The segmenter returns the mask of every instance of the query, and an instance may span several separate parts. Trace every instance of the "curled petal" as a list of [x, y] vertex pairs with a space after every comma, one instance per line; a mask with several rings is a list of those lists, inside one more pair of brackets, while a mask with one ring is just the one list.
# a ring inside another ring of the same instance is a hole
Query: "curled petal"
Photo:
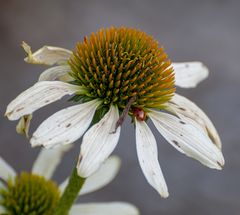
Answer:
[[38, 50], [36, 52], [32, 53], [31, 48], [27, 43], [23, 42], [22, 45], [23, 48], [28, 55], [24, 60], [28, 63], [35, 64], [42, 64], [52, 66], [50, 65], [59, 64], [66, 64], [70, 57], [71, 57], [72, 53], [71, 51], [63, 48], [48, 46], [44, 46]]
[[111, 105], [110, 109], [100, 121], [94, 125], [88, 130], [84, 136], [82, 141], [80, 153], [79, 160], [77, 167], [78, 172], [79, 176], [84, 177], [88, 177], [94, 173], [109, 156], [112, 152], [116, 146], [118, 142], [120, 134], [120, 127], [114, 132], [117, 122], [119, 118], [119, 113], [117, 107]]
[[222, 145], [220, 138], [216, 129], [211, 121], [205, 113], [194, 103], [185, 97], [175, 94], [173, 98], [169, 101], [169, 106], [180, 118], [182, 117], [186, 117], [191, 119], [195, 121], [201, 126], [212, 141], [220, 150]]
[[158, 130], [170, 144], [174, 146], [177, 150], [185, 154], [190, 157], [194, 158], [199, 161], [203, 164], [211, 168], [222, 169], [224, 163], [224, 159], [222, 154], [220, 150], [214, 145], [209, 137], [200, 129], [198, 124], [197, 124], [192, 120], [179, 119], [179, 118], [170, 114], [165, 113], [161, 112], [153, 111], [149, 113], [149, 116]]
[[42, 73], [41, 74], [39, 78], [39, 81], [52, 81], [59, 80], [67, 82], [65, 81], [70, 81], [71, 79], [70, 75], [68, 74], [71, 70], [70, 66], [66, 65], [60, 65], [62, 66], [58, 66], [52, 67], [46, 70]]
[[120, 202], [112, 202], [110, 203], [92, 203], [78, 204], [74, 205], [70, 211], [69, 215], [77, 215], [81, 214], [88, 215], [132, 215], [139, 215], [139, 210], [133, 205], [128, 203]]
[[10, 178], [14, 178], [16, 175], [16, 173], [14, 169], [4, 160], [0, 157], [0, 178], [5, 181], [6, 181]]
[[[100, 189], [110, 183], [115, 177], [119, 171], [121, 163], [121, 160], [116, 156], [110, 156], [103, 164], [99, 169], [99, 170], [94, 173], [94, 174], [87, 178], [79, 194], [80, 195], [82, 195], [90, 193]], [[67, 178], [60, 186], [60, 190], [63, 192], [68, 183], [68, 179]]]
[[34, 163], [32, 170], [32, 173], [43, 176], [47, 179], [50, 179], [52, 176], [55, 170], [60, 163], [63, 156], [65, 152], [69, 151], [71, 148], [70, 144], [66, 146], [62, 146], [55, 149], [42, 149], [39, 154], [37, 158]]
[[16, 127], [16, 130], [18, 134], [20, 134], [25, 135], [28, 139], [29, 135], [28, 132], [29, 134], [30, 123], [32, 118], [32, 114], [27, 115], [23, 116], [22, 116], [19, 121]]
[[30, 114], [28, 115], [22, 116], [19, 121], [16, 127], [16, 129], [17, 133], [25, 136], [28, 138], [29, 136], [28, 132], [29, 134], [30, 123], [32, 119], [32, 114]]
[[142, 122], [136, 120], [136, 142], [138, 158], [140, 165], [145, 176], [147, 180], [152, 187], [157, 190], [160, 195], [165, 198], [167, 198], [169, 194], [168, 193], [168, 189], [158, 161], [158, 154], [156, 142], [155, 138], [150, 129], [144, 121]]
[[8, 105], [5, 115], [10, 119], [8, 120], [16, 120], [25, 115], [31, 114], [32, 113], [36, 110], [60, 99], [64, 96], [67, 95], [71, 95], [77, 92], [81, 93], [85, 92], [81, 87], [74, 85], [58, 81], [41, 81], [43, 82], [38, 82], [34, 85], [28, 89], [23, 92]]
[[59, 111], [54, 114], [44, 121], [38, 128], [34, 133], [32, 138], [31, 138], [30, 142], [33, 147], [37, 146], [42, 145], [47, 148], [50, 148], [59, 145], [63, 145], [71, 143], [75, 141], [80, 138], [89, 126], [93, 118], [96, 108], [102, 103], [97, 99], [82, 104], [69, 107]]
[[196, 87], [198, 83], [199, 83], [208, 77], [208, 69], [203, 63], [199, 62], [185, 62], [183, 63], [174, 63], [172, 64], [174, 68], [175, 74], [175, 85], [183, 88], [192, 88]]

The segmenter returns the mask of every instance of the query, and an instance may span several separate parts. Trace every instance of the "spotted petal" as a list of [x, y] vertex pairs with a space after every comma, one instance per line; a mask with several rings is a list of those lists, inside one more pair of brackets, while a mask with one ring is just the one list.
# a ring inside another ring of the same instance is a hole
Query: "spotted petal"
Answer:
[[82, 177], [88, 177], [94, 173], [109, 156], [112, 152], [116, 146], [118, 142], [120, 134], [120, 126], [114, 133], [116, 123], [119, 118], [119, 113], [117, 107], [112, 105], [109, 110], [101, 120], [90, 128], [86, 133], [83, 138], [78, 165], [77, 164], [78, 174]]
[[60, 65], [62, 66], [58, 66], [52, 67], [46, 70], [42, 73], [41, 74], [39, 78], [39, 81], [52, 81], [56, 80], [67, 81], [71, 80], [71, 78], [69, 74], [68, 74], [71, 70], [70, 66], [66, 65]]
[[81, 87], [75, 85], [64, 83], [60, 81], [41, 81], [43, 82], [38, 82], [34, 85], [28, 89], [23, 92], [8, 105], [5, 115], [11, 120], [16, 120], [20, 118], [22, 116], [27, 115], [32, 113], [36, 110], [60, 99], [64, 96], [67, 95], [71, 95], [77, 92], [80, 93], [84, 91]]
[[170, 108], [173, 109], [176, 114], [181, 118], [182, 116], [185, 117], [189, 118], [195, 121], [201, 126], [212, 141], [220, 150], [222, 145], [220, 138], [216, 129], [211, 121], [205, 113], [194, 103], [185, 97], [181, 96], [182, 95], [175, 94], [174, 96], [169, 103]]
[[157, 190], [160, 195], [165, 198], [169, 196], [167, 186], [158, 161], [158, 154], [156, 142], [155, 138], [150, 129], [145, 122], [141, 122], [137, 120], [136, 121], [136, 142], [138, 158], [140, 165], [145, 176], [148, 182], [153, 188]]
[[[110, 183], [115, 177], [119, 171], [121, 162], [119, 158], [116, 156], [110, 156], [103, 164], [99, 169], [99, 170], [94, 173], [94, 174], [87, 178], [79, 194], [80, 195], [82, 195], [90, 193], [100, 189]], [[60, 186], [60, 190], [63, 192], [68, 183], [69, 180], [67, 178]]]
[[43, 64], [51, 66], [51, 65], [58, 64], [66, 64], [67, 62], [70, 58], [72, 54], [73, 53], [69, 50], [63, 48], [48, 46], [44, 46], [38, 50], [36, 52], [32, 53], [31, 48], [27, 43], [23, 42], [22, 45], [23, 48], [28, 55], [24, 60], [28, 63], [35, 64]]
[[63, 156], [65, 152], [69, 151], [71, 148], [70, 144], [66, 146], [62, 146], [55, 149], [42, 149], [39, 154], [35, 162], [34, 163], [32, 170], [32, 173], [36, 173], [35, 174], [44, 176], [46, 179], [50, 179], [52, 176], [55, 170], [60, 163]]
[[5, 181], [6, 181], [10, 178], [14, 178], [16, 174], [15, 170], [4, 160], [0, 157], [0, 178]]
[[44, 121], [38, 128], [34, 133], [30, 141], [33, 146], [44, 145], [47, 149], [58, 145], [63, 145], [71, 143], [75, 141], [80, 138], [89, 126], [93, 118], [95, 111], [101, 102], [96, 99], [85, 103], [66, 108], [57, 112]]
[[183, 88], [192, 88], [196, 87], [198, 83], [199, 83], [208, 77], [208, 69], [205, 65], [200, 62], [185, 62], [183, 63], [174, 63], [172, 64], [174, 68], [175, 74], [175, 85]]
[[139, 215], [139, 212], [137, 208], [133, 205], [128, 203], [120, 202], [113, 202], [109, 203], [92, 203], [78, 204], [74, 205], [70, 211], [69, 215], [77, 215], [81, 214], [88, 215], [132, 215]]
[[179, 118], [170, 114], [165, 113], [161, 112], [153, 111], [149, 113], [149, 116], [158, 130], [165, 138], [165, 139], [179, 151], [185, 154], [190, 157], [194, 158], [210, 168], [221, 169], [224, 164], [224, 159], [222, 154], [220, 150], [214, 145], [209, 137], [200, 129], [198, 124], [197, 124], [192, 120], [179, 119]]

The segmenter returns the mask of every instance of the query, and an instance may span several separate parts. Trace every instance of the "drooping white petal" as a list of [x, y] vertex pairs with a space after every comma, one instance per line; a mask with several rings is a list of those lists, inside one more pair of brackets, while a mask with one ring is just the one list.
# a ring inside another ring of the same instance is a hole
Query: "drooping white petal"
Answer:
[[194, 103], [185, 97], [175, 94], [174, 96], [169, 103], [170, 108], [174, 110], [177, 115], [181, 118], [181, 116], [183, 116], [191, 119], [197, 122], [205, 131], [215, 145], [216, 145], [220, 150], [222, 145], [221, 142], [220, 138], [216, 129], [211, 121], [205, 113]]
[[66, 145], [68, 146], [62, 146], [58, 147], [55, 149], [42, 149], [39, 154], [33, 165], [32, 169], [32, 173], [36, 173], [35, 174], [44, 176], [46, 179], [50, 179], [54, 173], [55, 170], [60, 163], [63, 156], [65, 152], [69, 151], [71, 149], [71, 145]]
[[139, 215], [139, 210], [133, 205], [128, 203], [122, 202], [113, 202], [109, 203], [92, 203], [78, 204], [74, 205], [70, 211], [69, 215], [81, 215], [79, 214], [88, 215]]
[[20, 134], [25, 135], [28, 139], [29, 135], [28, 132], [29, 134], [30, 123], [32, 118], [32, 114], [27, 115], [23, 116], [22, 116], [19, 121], [16, 127], [16, 130], [18, 134]]
[[208, 77], [208, 69], [203, 63], [199, 62], [185, 62], [183, 63], [174, 63], [172, 64], [174, 68], [175, 74], [175, 85], [183, 88], [191, 88], [196, 87], [198, 83], [199, 83]]
[[64, 96], [67, 95], [71, 95], [77, 92], [82, 93], [80, 92], [85, 92], [84, 91], [81, 87], [59, 81], [41, 81], [43, 82], [38, 82], [28, 89], [23, 92], [10, 103], [7, 108], [5, 115], [11, 120], [16, 120], [25, 115], [31, 114], [32, 113], [36, 110], [60, 99]]
[[137, 120], [135, 120], [136, 128], [136, 143], [138, 158], [141, 168], [148, 182], [162, 197], [167, 198], [169, 194], [167, 186], [158, 161], [158, 153], [156, 141], [150, 129], [144, 121], [141, 122]]
[[69, 50], [63, 48], [48, 46], [44, 46], [38, 50], [36, 52], [32, 53], [31, 48], [27, 43], [23, 42], [22, 45], [23, 48], [28, 55], [24, 60], [28, 63], [35, 64], [42, 64], [52, 66], [50, 65], [59, 64], [66, 64], [67, 62], [70, 58], [72, 54], [73, 53]]
[[78, 166], [77, 164], [78, 174], [82, 177], [88, 177], [94, 173], [109, 156], [112, 152], [116, 146], [118, 142], [120, 134], [120, 127], [114, 132], [116, 124], [119, 118], [119, 113], [117, 107], [111, 105], [110, 109], [100, 121], [94, 125], [88, 130], [84, 136], [82, 141], [79, 159]]
[[15, 177], [16, 173], [14, 169], [4, 160], [2, 160], [4, 159], [0, 157], [0, 178], [5, 181], [6, 181], [10, 178], [11, 178]]
[[89, 102], [84, 103], [66, 108], [57, 112], [51, 116], [42, 123], [34, 133], [30, 141], [30, 142], [33, 147], [37, 146], [42, 145], [47, 148], [50, 148], [55, 146], [68, 144], [72, 143], [81, 137], [86, 130], [89, 126], [93, 118], [96, 109], [102, 102], [96, 99]]
[[[83, 195], [88, 193], [93, 192], [100, 189], [110, 183], [115, 177], [119, 171], [121, 163], [121, 160], [116, 156], [110, 156], [103, 164], [99, 169], [99, 170], [94, 173], [94, 174], [87, 178], [79, 194], [79, 195]], [[67, 178], [60, 186], [60, 190], [63, 192], [68, 183], [68, 179]]]
[[[58, 66], [52, 67], [44, 71], [39, 77], [39, 81], [55, 81], [53, 80], [70, 81], [72, 79], [69, 74], [68, 74], [71, 70], [70, 66], [66, 65], [60, 65], [62, 66]], [[68, 80], [65, 79], [67, 78]]]
[[220, 150], [214, 145], [209, 137], [200, 129], [198, 124], [197, 124], [192, 120], [179, 119], [179, 118], [170, 114], [165, 113], [161, 112], [153, 111], [149, 113], [149, 116], [158, 130], [170, 144], [174, 146], [177, 150], [185, 154], [190, 157], [194, 158], [210, 168], [221, 169], [224, 164], [224, 159], [222, 154]]

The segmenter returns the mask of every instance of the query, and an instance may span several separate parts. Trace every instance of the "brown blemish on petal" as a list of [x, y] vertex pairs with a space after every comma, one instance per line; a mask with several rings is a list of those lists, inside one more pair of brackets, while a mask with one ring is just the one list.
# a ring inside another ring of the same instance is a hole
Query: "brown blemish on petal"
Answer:
[[66, 125], [66, 129], [67, 128], [71, 126], [71, 123], [70, 123]]
[[78, 165], [80, 165], [81, 162], [83, 158], [83, 157], [80, 153], [78, 161]]
[[24, 109], [23, 107], [19, 108], [15, 111], [18, 112]]
[[222, 169], [223, 167], [223, 166], [218, 160], [217, 163]]
[[187, 111], [186, 110], [185, 108], [180, 107], [178, 109], [183, 111]]
[[180, 147], [180, 143], [179, 145], [178, 141], [174, 140], [171, 141], [177, 146]]

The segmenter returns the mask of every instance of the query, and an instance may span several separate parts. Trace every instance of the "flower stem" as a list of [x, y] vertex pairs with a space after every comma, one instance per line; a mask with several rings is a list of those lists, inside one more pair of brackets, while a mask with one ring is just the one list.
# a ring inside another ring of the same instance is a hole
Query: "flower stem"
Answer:
[[[79, 176], [78, 176], [76, 167], [74, 167], [72, 174], [70, 178], [67, 186], [64, 191], [64, 192], [61, 197], [55, 210], [54, 215], [68, 215], [70, 210], [76, 199], [86, 179]], [[107, 109], [105, 108], [100, 108], [102, 109], [97, 110], [92, 121], [91, 125], [93, 125], [98, 122], [100, 121], [100, 120], [107, 111]]]
[[75, 166], [71, 176], [69, 180], [69, 182], [62, 195], [59, 201], [56, 209], [54, 213], [54, 215], [68, 215], [69, 211], [70, 210], [78, 195], [86, 179], [79, 176], [78, 176], [76, 167]]

